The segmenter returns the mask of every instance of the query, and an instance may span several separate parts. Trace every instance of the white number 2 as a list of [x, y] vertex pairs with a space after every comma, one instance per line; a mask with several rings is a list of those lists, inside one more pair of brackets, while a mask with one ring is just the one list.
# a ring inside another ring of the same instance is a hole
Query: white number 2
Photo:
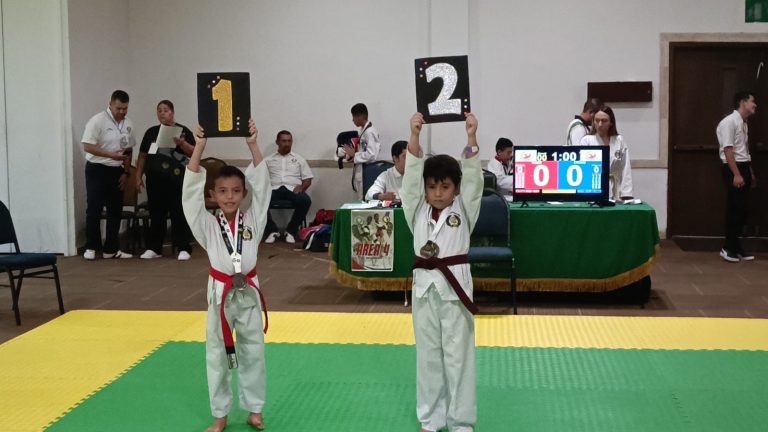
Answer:
[[457, 84], [458, 76], [456, 69], [451, 65], [447, 63], [437, 63], [430, 66], [425, 70], [427, 82], [431, 82], [434, 78], [441, 78], [443, 82], [442, 88], [436, 100], [428, 104], [429, 115], [457, 114], [461, 114], [461, 99], [448, 99], [452, 96]]

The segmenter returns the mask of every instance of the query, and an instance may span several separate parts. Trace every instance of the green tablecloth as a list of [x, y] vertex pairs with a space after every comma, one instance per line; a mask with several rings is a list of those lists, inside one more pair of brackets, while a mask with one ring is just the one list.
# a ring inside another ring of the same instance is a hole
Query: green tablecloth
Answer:
[[[647, 204], [597, 208], [581, 203], [554, 205], [543, 203], [532, 203], [527, 207], [521, 208], [519, 203], [510, 203], [510, 239], [515, 256], [519, 291], [608, 291], [628, 285], [648, 276], [656, 254], [659, 238], [655, 210]], [[402, 209], [395, 209], [395, 258], [393, 272], [366, 272], [352, 271], [350, 252], [351, 245], [350, 210], [341, 208], [335, 213], [331, 243], [331, 271], [341, 283], [363, 290], [401, 290], [409, 286], [413, 259], [413, 238], [405, 222]], [[492, 270], [472, 269], [476, 290], [509, 290], [508, 269], [500, 268]]]

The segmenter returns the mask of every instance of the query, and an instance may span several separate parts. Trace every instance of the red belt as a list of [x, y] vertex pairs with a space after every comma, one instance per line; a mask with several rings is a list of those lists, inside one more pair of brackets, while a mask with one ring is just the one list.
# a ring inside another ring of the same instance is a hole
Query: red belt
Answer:
[[413, 269], [419, 268], [428, 270], [432, 270], [436, 269], [440, 271], [447, 280], [462, 303], [473, 315], [479, 312], [477, 308], [469, 298], [452, 272], [448, 268], [448, 266], [469, 263], [468, 254], [456, 255], [443, 258], [432, 257], [430, 258], [416, 257]]
[[[228, 356], [230, 356], [230, 369], [232, 366], [232, 361], [236, 367], [234, 339], [233, 341], [231, 328], [226, 318], [224, 309], [226, 297], [233, 287], [232, 282], [232, 276], [217, 270], [212, 267], [209, 270], [209, 275], [215, 280], [224, 284], [221, 300], [220, 309], [220, 316], [222, 332], [226, 351]], [[269, 326], [266, 302], [261, 291], [253, 280], [257, 273], [255, 268], [246, 275], [248, 283], [256, 290], [259, 295], [261, 305], [265, 318], [264, 332], [266, 335]]]

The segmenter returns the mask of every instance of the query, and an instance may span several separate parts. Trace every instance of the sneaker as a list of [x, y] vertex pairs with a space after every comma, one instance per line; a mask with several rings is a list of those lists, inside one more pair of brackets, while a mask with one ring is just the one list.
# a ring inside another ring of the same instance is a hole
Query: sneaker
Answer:
[[177, 259], [180, 261], [186, 261], [191, 259], [191, 256], [189, 252], [185, 251], [180, 251]]
[[133, 255], [118, 250], [116, 253], [103, 253], [103, 258], [108, 259], [129, 259], [133, 257]]
[[295, 239], [293, 235], [289, 233], [286, 233], [285, 236], [285, 242], [290, 244], [294, 244], [295, 243]]
[[749, 253], [743, 252], [742, 250], [742, 252], [737, 254], [737, 256], [741, 259], [739, 260], [747, 261], [751, 261], [755, 259], [755, 256]]
[[270, 244], [274, 243], [279, 235], [279, 233], [275, 232], [273, 232], [268, 235], [264, 242], [268, 244]]
[[90, 249], [86, 249], [83, 255], [83, 257], [84, 259], [89, 260], [94, 260], [95, 258], [95, 250]]
[[147, 249], [144, 253], [140, 255], [141, 260], [142, 259], [149, 259], [159, 258], [163, 257], [159, 254], [150, 249]]
[[736, 263], [740, 261], [740, 259], [737, 255], [733, 254], [725, 249], [724, 247], [720, 252], [720, 256], [726, 261], [734, 263]]

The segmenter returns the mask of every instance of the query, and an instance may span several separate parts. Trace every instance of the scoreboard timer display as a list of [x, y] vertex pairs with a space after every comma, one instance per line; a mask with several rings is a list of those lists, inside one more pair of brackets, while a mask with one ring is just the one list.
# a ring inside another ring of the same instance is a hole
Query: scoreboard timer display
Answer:
[[608, 198], [609, 146], [516, 146], [514, 150], [514, 185], [513, 194], [516, 201], [600, 201]]

